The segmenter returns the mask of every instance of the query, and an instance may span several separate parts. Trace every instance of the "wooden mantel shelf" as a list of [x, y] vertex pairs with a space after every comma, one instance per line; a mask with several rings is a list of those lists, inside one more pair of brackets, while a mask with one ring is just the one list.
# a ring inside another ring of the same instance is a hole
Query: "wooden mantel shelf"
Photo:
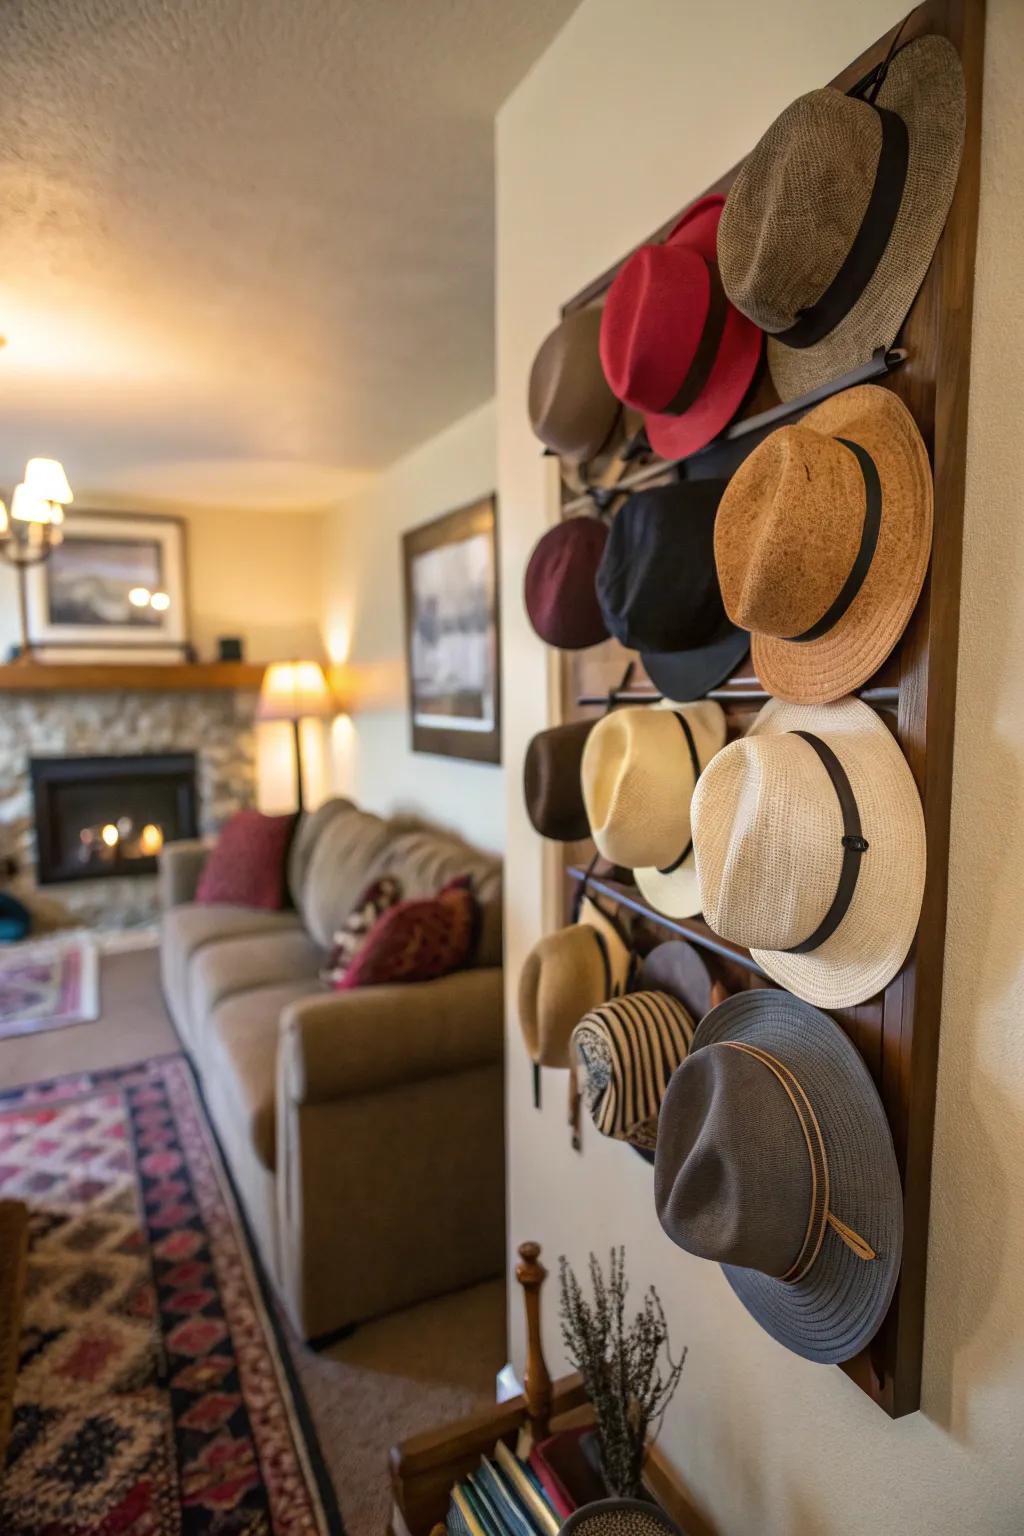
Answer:
[[238, 662], [156, 664], [144, 663], [83, 664], [34, 662], [28, 661], [0, 665], [0, 692], [82, 691], [127, 690], [142, 691], [259, 690], [264, 672], [263, 665]]

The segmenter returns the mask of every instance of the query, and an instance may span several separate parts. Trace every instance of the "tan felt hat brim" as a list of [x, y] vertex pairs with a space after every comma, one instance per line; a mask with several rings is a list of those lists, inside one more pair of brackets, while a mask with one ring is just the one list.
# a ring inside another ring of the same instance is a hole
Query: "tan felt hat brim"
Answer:
[[[890, 982], [905, 961], [917, 929], [926, 872], [925, 826], [920, 799], [909, 767], [897, 742], [876, 712], [857, 699], [850, 698], [819, 706], [798, 706], [770, 699], [756, 719], [748, 735], [807, 730], [825, 740], [842, 763], [857, 802], [863, 835], [868, 843], [849, 910], [829, 939], [807, 955], [751, 949], [752, 956], [768, 975], [805, 1002], [829, 1009], [851, 1007], [874, 996]], [[779, 807], [782, 827], [789, 812], [798, 815], [798, 807]], [[712, 808], [706, 804], [701, 810], [705, 818]]]
[[933, 519], [933, 483], [927, 451], [911, 413], [893, 392], [875, 385], [862, 385], [834, 396], [805, 415], [800, 425], [863, 445], [876, 464], [882, 487], [882, 512], [877, 545], [865, 581], [844, 616], [821, 638], [801, 643], [756, 633], [751, 640], [751, 655], [755, 670], [765, 689], [787, 702], [826, 703], [856, 690], [880, 668], [903, 634], [921, 592], [931, 550]]
[[[768, 338], [767, 354], [770, 374], [782, 401], [793, 399], [869, 361], [878, 347], [891, 347], [925, 277], [947, 217], [959, 173], [965, 122], [965, 94], [962, 66], [955, 46], [945, 37], [930, 34], [907, 44], [895, 53], [875, 104], [895, 112], [905, 121], [910, 139], [906, 181], [897, 218], [879, 265], [857, 302], [833, 331], [815, 346], [798, 350]], [[835, 196], [843, 196], [843, 188], [836, 187]]]

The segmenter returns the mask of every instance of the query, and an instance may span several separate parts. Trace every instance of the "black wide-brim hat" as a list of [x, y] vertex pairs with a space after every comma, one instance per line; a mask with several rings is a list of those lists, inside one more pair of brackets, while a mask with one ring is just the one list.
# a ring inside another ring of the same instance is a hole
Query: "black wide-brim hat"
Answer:
[[828, 1227], [816, 1260], [804, 1277], [795, 1281], [780, 1280], [758, 1270], [722, 1263], [724, 1275], [744, 1306], [773, 1338], [802, 1357], [821, 1363], [838, 1363], [854, 1357], [873, 1339], [888, 1312], [899, 1274], [903, 1236], [902, 1190], [889, 1126], [879, 1094], [858, 1051], [833, 1019], [782, 990], [756, 989], [728, 998], [702, 1020], [694, 1035], [688, 1059], [675, 1073], [666, 1094], [659, 1123], [657, 1174], [659, 1213], [668, 1236], [673, 1236], [664, 1196], [673, 1172], [673, 1098], [680, 1079], [707, 1048], [733, 1041], [770, 1054], [802, 1086], [819, 1125], [826, 1152], [830, 1186], [829, 1205], [874, 1252], [868, 1262]]
[[648, 675], [663, 696], [680, 701], [698, 700], [729, 677], [749, 648], [749, 634], [732, 623], [726, 614], [714, 559], [714, 519], [727, 482], [712, 478], [678, 481], [633, 493], [614, 517], [596, 576], [596, 594], [607, 629], [625, 647], [638, 651]]

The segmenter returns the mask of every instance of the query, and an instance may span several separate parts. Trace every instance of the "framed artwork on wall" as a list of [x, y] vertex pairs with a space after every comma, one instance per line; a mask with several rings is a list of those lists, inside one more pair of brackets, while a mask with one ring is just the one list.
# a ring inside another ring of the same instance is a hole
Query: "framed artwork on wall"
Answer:
[[161, 515], [74, 510], [66, 515], [63, 540], [44, 563], [28, 568], [26, 590], [29, 636], [35, 650], [69, 661], [117, 661], [137, 653], [140, 660], [179, 662], [189, 653], [186, 531], [183, 519]]
[[406, 651], [412, 750], [496, 764], [501, 761], [498, 564], [496, 498], [492, 495], [412, 530], [403, 536]]

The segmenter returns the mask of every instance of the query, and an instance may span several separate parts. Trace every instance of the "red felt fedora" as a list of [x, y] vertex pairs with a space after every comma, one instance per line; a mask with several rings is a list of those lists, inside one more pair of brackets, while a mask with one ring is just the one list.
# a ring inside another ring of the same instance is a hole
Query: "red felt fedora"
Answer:
[[608, 383], [618, 399], [642, 413], [651, 447], [664, 459], [683, 459], [711, 442], [735, 415], [752, 381], [761, 354], [762, 332], [729, 302], [722, 287], [717, 264], [717, 231], [725, 199], [715, 194], [699, 200], [688, 209], [663, 243], [642, 246], [627, 260], [611, 286], [603, 314], [600, 341], [601, 360]]

